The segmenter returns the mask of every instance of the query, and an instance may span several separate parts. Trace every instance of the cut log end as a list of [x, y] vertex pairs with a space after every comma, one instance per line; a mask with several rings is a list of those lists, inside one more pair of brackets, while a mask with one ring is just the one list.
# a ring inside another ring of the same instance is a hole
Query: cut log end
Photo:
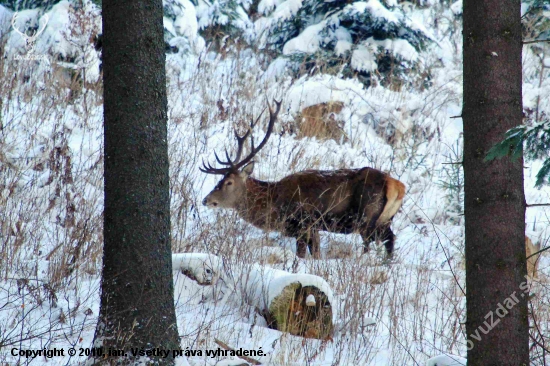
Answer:
[[[270, 327], [291, 334], [308, 338], [326, 339], [330, 338], [333, 329], [332, 318], [332, 307], [326, 295], [316, 287], [312, 286], [303, 286], [299, 283], [292, 283], [284, 288], [284, 289], [271, 303], [267, 314], [264, 314]], [[311, 302], [313, 296], [315, 303]]]

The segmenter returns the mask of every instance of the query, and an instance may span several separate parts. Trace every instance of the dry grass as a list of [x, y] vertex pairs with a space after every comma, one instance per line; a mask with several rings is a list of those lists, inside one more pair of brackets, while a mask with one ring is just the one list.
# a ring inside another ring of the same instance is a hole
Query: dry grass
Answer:
[[301, 113], [296, 116], [296, 124], [298, 128], [297, 138], [310, 137], [314, 137], [322, 141], [328, 139], [332, 139], [339, 143], [344, 143], [348, 141], [348, 139], [342, 127], [343, 121], [339, 120], [337, 115], [341, 112], [344, 106], [342, 102], [333, 102], [329, 103], [322, 103], [304, 108]]
[[[424, 214], [418, 202], [438, 188], [431, 181], [436, 168], [426, 165], [423, 147], [434, 139], [434, 132], [417, 125], [398, 124], [399, 120], [420, 120], [430, 113], [404, 110], [373, 127], [379, 135], [391, 140], [393, 147], [390, 167], [400, 174], [423, 171], [411, 178], [412, 188], [394, 226], [400, 248], [395, 264], [384, 266], [375, 250], [365, 256], [356, 240], [323, 233], [323, 260], [298, 260], [289, 252], [295, 242], [259, 232], [240, 220], [234, 212], [207, 212], [200, 206], [204, 192], [214, 183], [195, 169], [218, 137], [232, 142], [232, 126], [242, 129], [266, 101], [264, 96], [283, 95], [288, 85], [266, 86], [247, 63], [247, 53], [234, 55], [231, 64], [216, 57], [187, 65], [167, 62], [170, 128], [172, 246], [173, 252], [209, 252], [225, 258], [227, 270], [251, 263], [261, 263], [289, 271], [313, 273], [325, 278], [335, 292], [337, 321], [331, 341], [308, 340], [267, 330], [265, 319], [243, 301], [248, 278], [238, 278], [231, 287], [195, 285], [177, 277], [181, 292], [176, 300], [182, 346], [197, 349], [216, 349], [215, 337], [235, 347], [247, 343], [270, 353], [270, 363], [279, 366], [327, 361], [333, 364], [375, 364], [382, 353], [395, 365], [422, 364], [427, 358], [441, 352], [464, 353], [465, 300], [462, 294], [464, 274], [459, 263], [463, 242], [462, 232], [445, 223], [443, 212], [434, 218]], [[0, 348], [18, 343], [22, 337], [53, 345], [79, 342], [80, 335], [92, 332], [97, 316], [90, 308], [97, 295], [102, 252], [103, 162], [101, 136], [101, 84], [88, 84], [58, 65], [49, 73], [38, 72], [30, 65], [1, 60], [0, 65], [1, 134], [0, 141], [0, 231]], [[365, 144], [357, 130], [349, 137], [340, 127], [344, 104], [318, 104], [303, 110], [300, 116], [283, 115], [282, 123], [295, 123], [294, 136], [334, 140], [357, 148], [359, 162], [381, 167], [389, 158]], [[312, 155], [300, 141], [272, 137], [275, 144], [258, 155], [265, 169], [258, 172], [259, 178], [278, 179], [275, 173], [283, 168], [290, 172], [322, 166], [327, 160], [342, 166], [349, 164], [344, 156]], [[545, 282], [536, 282], [530, 302], [533, 364], [542, 365], [550, 335], [550, 287]], [[227, 68], [220, 79], [213, 78], [221, 64]], [[43, 316], [52, 320], [46, 326], [37, 319]], [[85, 136], [98, 137], [95, 146]], [[444, 250], [448, 260], [439, 261]], [[391, 124], [399, 126], [397, 135]]]

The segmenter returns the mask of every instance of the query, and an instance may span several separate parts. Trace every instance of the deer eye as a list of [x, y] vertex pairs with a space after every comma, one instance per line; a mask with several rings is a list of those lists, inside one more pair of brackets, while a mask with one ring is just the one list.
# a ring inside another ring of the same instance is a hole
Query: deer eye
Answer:
[[227, 184], [225, 185], [229, 186], [233, 184], [233, 182], [231, 181], [229, 181], [225, 183]]

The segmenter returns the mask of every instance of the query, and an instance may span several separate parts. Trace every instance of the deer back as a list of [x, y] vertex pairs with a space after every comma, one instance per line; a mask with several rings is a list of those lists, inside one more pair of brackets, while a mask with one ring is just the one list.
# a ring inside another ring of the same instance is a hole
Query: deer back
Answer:
[[242, 207], [243, 218], [259, 227], [265, 228], [280, 225], [292, 218], [305, 221], [304, 224], [314, 224], [315, 220], [319, 221], [319, 226], [322, 226], [321, 222], [339, 220], [348, 217], [355, 222], [359, 221], [364, 218], [377, 220], [382, 214], [387, 201], [386, 194], [389, 176], [381, 171], [370, 168], [344, 169], [329, 171], [308, 170], [290, 175], [277, 182], [264, 182], [251, 178], [247, 180], [247, 193], [246, 205]]

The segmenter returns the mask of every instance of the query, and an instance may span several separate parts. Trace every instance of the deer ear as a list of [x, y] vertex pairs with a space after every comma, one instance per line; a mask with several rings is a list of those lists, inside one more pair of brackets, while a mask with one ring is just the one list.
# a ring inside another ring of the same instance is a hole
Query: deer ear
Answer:
[[243, 174], [247, 176], [251, 175], [253, 171], [254, 167], [254, 163], [253, 161], [248, 164], [242, 169], [241, 174]]

